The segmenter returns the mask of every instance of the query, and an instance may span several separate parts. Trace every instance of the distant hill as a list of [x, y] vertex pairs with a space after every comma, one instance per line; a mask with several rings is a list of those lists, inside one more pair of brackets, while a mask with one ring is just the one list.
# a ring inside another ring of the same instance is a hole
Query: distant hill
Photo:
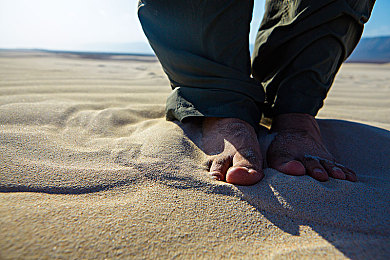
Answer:
[[[348, 58], [347, 62], [353, 62], [376, 63], [385, 63], [390, 62], [390, 36], [385, 36], [381, 37], [362, 38], [352, 55]], [[97, 43], [81, 46], [80, 50], [100, 52], [131, 53], [154, 54], [148, 43], [144, 42], [136, 42], [134, 43]], [[251, 43], [250, 47], [251, 53], [254, 46]]]
[[[356, 48], [352, 54], [347, 60], [347, 62], [353, 62], [376, 63], [390, 63], [390, 36], [384, 36], [382, 37], [378, 37], [362, 38]], [[251, 52], [253, 51], [254, 45], [251, 43], [250, 48]]]
[[357, 62], [380, 63], [385, 63], [390, 62], [390, 36], [385, 36], [381, 37], [362, 38], [352, 55], [348, 58], [347, 62]]

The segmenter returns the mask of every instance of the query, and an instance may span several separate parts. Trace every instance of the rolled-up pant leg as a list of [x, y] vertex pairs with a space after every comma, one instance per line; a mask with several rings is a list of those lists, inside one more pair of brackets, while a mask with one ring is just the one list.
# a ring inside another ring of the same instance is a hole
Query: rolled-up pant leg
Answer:
[[321, 107], [326, 96], [342, 63], [351, 53], [360, 39], [364, 24], [369, 19], [375, 0], [267, 0], [265, 14], [256, 39], [255, 48], [252, 58], [252, 72], [255, 78], [262, 83], [266, 90], [266, 100], [265, 113], [270, 117], [280, 114], [289, 113], [306, 113], [315, 116]]
[[166, 115], [169, 120], [177, 119], [182, 120], [188, 117], [200, 116], [213, 117], [230, 117], [242, 119], [254, 126], [258, 126], [262, 113], [261, 108], [264, 101], [264, 91], [262, 86], [250, 76], [251, 72], [249, 48], [249, 37], [250, 23], [252, 16], [253, 0], [215, 0], [211, 1], [199, 0], [140, 0], [138, 13], [141, 24], [146, 35], [171, 83], [173, 90], [167, 101]]

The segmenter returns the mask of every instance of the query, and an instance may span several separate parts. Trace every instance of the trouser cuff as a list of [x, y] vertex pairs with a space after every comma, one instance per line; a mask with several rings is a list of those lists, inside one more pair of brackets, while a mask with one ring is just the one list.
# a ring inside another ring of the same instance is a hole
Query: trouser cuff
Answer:
[[177, 120], [182, 121], [187, 118], [192, 117], [212, 117], [237, 118], [247, 122], [254, 127], [255, 131], [258, 131], [259, 124], [262, 114], [262, 109], [261, 105], [250, 98], [240, 93], [217, 89], [205, 89], [185, 87], [176, 87], [167, 99], [166, 112], [166, 116], [167, 120]]
[[271, 106], [267, 107], [264, 112], [265, 116], [271, 118], [278, 115], [282, 114], [293, 113], [298, 113], [309, 114], [313, 116], [316, 116], [319, 110], [323, 105], [323, 97], [315, 97], [307, 96], [298, 92], [290, 93], [288, 98], [285, 102], [281, 101], [277, 103], [271, 108]]

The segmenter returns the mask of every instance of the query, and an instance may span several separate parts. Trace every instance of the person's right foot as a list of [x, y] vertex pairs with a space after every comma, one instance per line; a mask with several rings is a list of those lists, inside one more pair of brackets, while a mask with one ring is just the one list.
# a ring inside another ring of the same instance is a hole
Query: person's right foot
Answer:
[[335, 162], [335, 158], [326, 148], [322, 140], [319, 127], [314, 117], [307, 114], [302, 114], [293, 113], [289, 114], [283, 114], [274, 118], [271, 129], [271, 133], [277, 134], [269, 147], [267, 153], [267, 165], [285, 174], [298, 176], [307, 174], [319, 181], [326, 181], [331, 177], [337, 179], [353, 181], [357, 180], [356, 175], [353, 171], [342, 165]]
[[212, 155], [210, 162], [211, 163], [209, 173], [214, 179], [238, 185], [252, 185], [260, 181], [264, 176], [262, 167], [263, 161], [259, 145], [256, 134], [252, 126], [242, 120], [233, 118], [205, 118], [203, 121], [203, 133], [202, 144], [205, 154]]

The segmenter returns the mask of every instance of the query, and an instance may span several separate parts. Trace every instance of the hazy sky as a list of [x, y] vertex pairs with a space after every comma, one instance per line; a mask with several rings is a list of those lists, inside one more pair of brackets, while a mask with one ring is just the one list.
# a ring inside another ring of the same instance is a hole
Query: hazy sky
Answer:
[[[38, 48], [61, 49], [79, 49], [94, 43], [116, 43], [147, 42], [139, 23], [137, 17], [137, 0], [0, 0], [0, 48]], [[374, 9], [373, 15], [366, 27], [364, 36], [371, 36], [390, 35], [390, 18], [388, 14], [390, 9], [390, 0], [378, 0]], [[255, 0], [254, 19], [252, 23], [252, 28], [257, 28], [263, 14], [264, 0]], [[253, 42], [254, 33], [250, 35]]]

